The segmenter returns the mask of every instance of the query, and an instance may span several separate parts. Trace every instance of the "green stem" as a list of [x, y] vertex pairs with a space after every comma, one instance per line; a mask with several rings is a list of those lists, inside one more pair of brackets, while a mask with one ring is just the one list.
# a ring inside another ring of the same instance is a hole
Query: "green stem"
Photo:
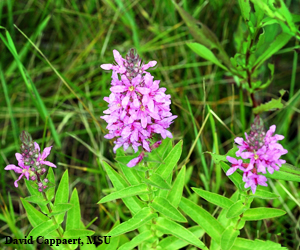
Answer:
[[[58, 228], [56, 229], [58, 233], [61, 238], [63, 237], [63, 233], [61, 232], [60, 228]], [[56, 225], [58, 224], [54, 216], [49, 217], [51, 218], [55, 225]], [[47, 207], [50, 213], [52, 213], [52, 211], [51, 207], [49, 203], [47, 203]], [[42, 191], [43, 196], [46, 201], [48, 201], [47, 197], [44, 191]]]

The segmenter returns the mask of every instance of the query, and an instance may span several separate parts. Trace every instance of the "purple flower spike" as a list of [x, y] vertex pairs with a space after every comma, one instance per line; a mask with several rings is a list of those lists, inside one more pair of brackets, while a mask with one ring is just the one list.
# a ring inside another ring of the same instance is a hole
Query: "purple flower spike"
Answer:
[[[106, 128], [110, 131], [104, 138], [109, 139], [116, 138], [115, 142], [114, 153], [121, 146], [125, 151], [130, 145], [136, 153], [141, 145], [143, 151], [151, 152], [151, 148], [149, 139], [154, 137], [155, 134], [160, 134], [164, 140], [167, 137], [172, 138], [172, 134], [167, 130], [172, 122], [178, 116], [172, 115], [170, 108], [171, 100], [171, 96], [165, 94], [166, 88], [159, 88], [159, 80], [153, 81], [153, 76], [145, 70], [156, 65], [157, 61], [151, 61], [144, 65], [135, 50], [131, 48], [124, 60], [118, 51], [114, 50], [113, 53], [117, 65], [109, 64], [102, 64], [101, 68], [107, 70], [113, 70], [111, 85], [111, 95], [103, 99], [108, 103], [108, 109], [104, 111], [105, 115], [100, 117], [108, 123]], [[132, 167], [139, 163], [145, 156], [140, 156], [130, 161], [127, 166]], [[155, 147], [159, 146], [155, 143]]]
[[[281, 165], [285, 163], [285, 160], [280, 159], [281, 156], [288, 153], [288, 151], [282, 147], [283, 146], [276, 141], [284, 139], [284, 136], [275, 134], [277, 135], [271, 136], [275, 133], [276, 126], [272, 125], [266, 133], [263, 127], [262, 120], [257, 116], [251, 126], [251, 130], [249, 135], [245, 133], [246, 140], [240, 137], [236, 137], [235, 141], [238, 145], [238, 150], [235, 156], [243, 158], [238, 160], [232, 157], [227, 156], [227, 160], [232, 163], [232, 167], [227, 171], [226, 175], [230, 175], [238, 169], [243, 170], [243, 180], [245, 183], [245, 188], [251, 187], [253, 194], [255, 193], [257, 185], [267, 186], [267, 178], [262, 175], [257, 174], [260, 173], [266, 174], [267, 170], [271, 175], [275, 170], [277, 171], [280, 169]], [[248, 159], [251, 161], [248, 163], [243, 163], [243, 159]]]

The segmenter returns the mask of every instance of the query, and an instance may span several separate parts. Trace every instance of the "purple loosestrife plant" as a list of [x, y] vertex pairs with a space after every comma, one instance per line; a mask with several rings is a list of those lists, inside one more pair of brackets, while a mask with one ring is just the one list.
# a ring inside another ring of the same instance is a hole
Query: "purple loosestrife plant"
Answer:
[[23, 131], [20, 136], [21, 142], [22, 142], [21, 147], [21, 153], [16, 153], [15, 155], [18, 162], [19, 167], [15, 166], [16, 165], [10, 164], [4, 168], [7, 170], [12, 170], [21, 175], [19, 177], [14, 183], [15, 187], [19, 187], [17, 182], [25, 176], [27, 180], [36, 181], [38, 186], [38, 190], [41, 192], [48, 187], [46, 183], [48, 183], [48, 179], [43, 179], [43, 176], [46, 172], [46, 168], [43, 166], [46, 165], [56, 168], [56, 165], [48, 161], [45, 161], [46, 157], [50, 154], [51, 147], [46, 147], [41, 155], [40, 152], [40, 148], [37, 143], [32, 141], [31, 135], [27, 131]]
[[[278, 171], [282, 164], [283, 164], [287, 161], [280, 159], [280, 157], [288, 152], [287, 150], [283, 148], [281, 144], [277, 143], [277, 141], [284, 139], [284, 136], [276, 134], [273, 136], [276, 126], [272, 125], [266, 133], [265, 133], [262, 121], [259, 116], [256, 116], [253, 125], [252, 123], [250, 134], [245, 133], [246, 140], [240, 137], [236, 137], [235, 141], [238, 145], [238, 150], [235, 156], [243, 158], [238, 160], [227, 155], [227, 159], [233, 166], [227, 171], [226, 175], [230, 175], [238, 169], [243, 170], [243, 180], [245, 183], [245, 188], [251, 187], [253, 194], [255, 193], [257, 185], [267, 186], [267, 178], [259, 173], [265, 174], [267, 171], [271, 174], [273, 174], [274, 170]], [[250, 163], [244, 163], [243, 160], [245, 160], [248, 159]]]
[[151, 152], [152, 147], [149, 142], [156, 134], [160, 134], [163, 139], [167, 137], [172, 138], [172, 134], [167, 130], [172, 122], [178, 116], [172, 115], [170, 108], [171, 100], [169, 95], [165, 94], [166, 88], [159, 88], [160, 80], [153, 80], [154, 77], [145, 70], [156, 65], [157, 61], [151, 61], [147, 64], [143, 64], [135, 50], [130, 49], [124, 60], [117, 50], [113, 51], [114, 57], [117, 64], [102, 64], [101, 68], [107, 70], [112, 70], [111, 94], [103, 99], [108, 103], [108, 109], [103, 112], [107, 115], [101, 116], [108, 124], [106, 128], [110, 131], [104, 138], [109, 139], [116, 138], [115, 142], [114, 153], [122, 145], [125, 152], [130, 145], [136, 153], [141, 145], [143, 150], [137, 158], [131, 160], [126, 166], [132, 167], [141, 162], [145, 155], [145, 152]]

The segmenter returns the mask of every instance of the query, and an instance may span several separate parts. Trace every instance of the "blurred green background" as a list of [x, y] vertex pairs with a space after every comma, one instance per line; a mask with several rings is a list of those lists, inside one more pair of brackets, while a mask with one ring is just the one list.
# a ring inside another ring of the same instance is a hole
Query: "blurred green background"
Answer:
[[[209, 154], [202, 154], [206, 151], [225, 153], [233, 146], [233, 137], [228, 128], [236, 135], [243, 136], [239, 105], [239, 91], [232, 76], [225, 74], [223, 70], [197, 56], [187, 47], [185, 43], [194, 41], [187, 27], [170, 0], [159, 1], [121, 0], [110, 1], [40, 0], [19, 1], [13, 0], [0, 0], [0, 82], [0, 164], [1, 208], [8, 204], [8, 193], [10, 193], [17, 227], [27, 234], [30, 228], [19, 198], [28, 195], [22, 180], [18, 189], [13, 186], [16, 175], [3, 169], [8, 164], [17, 164], [14, 153], [19, 151], [19, 133], [26, 129], [42, 147], [53, 145], [50, 160], [59, 167], [55, 170], [57, 182], [65, 169], [69, 169], [71, 188], [77, 187], [80, 199], [82, 216], [85, 225], [98, 216], [91, 228], [99, 235], [106, 233], [117, 219], [127, 220], [131, 215], [120, 200], [102, 205], [96, 204], [103, 196], [111, 192], [112, 186], [100, 163], [104, 159], [114, 164], [112, 148], [112, 143], [104, 138], [106, 123], [99, 118], [108, 105], [102, 98], [109, 95], [111, 73], [99, 68], [102, 63], [113, 63], [112, 49], [116, 49], [124, 56], [130, 48], [135, 48], [145, 62], [156, 59], [158, 66], [150, 72], [156, 80], [161, 80], [160, 85], [167, 88], [167, 93], [172, 95], [172, 112], [178, 116], [171, 128], [175, 140], [184, 139], [182, 161], [188, 154], [207, 112], [207, 103], [223, 122], [216, 120], [207, 123], [187, 165], [188, 172], [184, 194], [187, 198], [191, 193], [190, 187], [201, 187], [213, 190], [215, 186], [214, 164]], [[256, 94], [259, 104], [277, 97], [280, 89], [290, 90], [291, 81], [296, 81], [293, 95], [285, 94], [282, 101], [287, 104], [283, 110], [264, 113], [265, 128], [277, 124], [276, 133], [286, 135], [282, 145], [290, 151], [284, 158], [288, 163], [299, 166], [300, 146], [300, 118], [299, 67], [297, 63], [297, 52], [290, 48], [298, 43], [293, 38], [285, 47], [268, 61], [275, 62], [275, 75], [272, 83], [267, 89]], [[297, 249], [299, 242], [299, 207], [289, 197], [281, 186], [285, 186], [299, 200], [299, 183], [271, 181], [269, 189], [282, 195], [279, 200], [259, 200], [253, 204], [283, 208], [288, 212], [286, 216], [262, 222], [248, 222], [241, 237], [275, 240], [292, 249]], [[191, 15], [205, 24], [215, 33], [229, 55], [235, 54], [234, 37], [240, 17], [240, 10], [236, 0], [186, 1], [177, 2]], [[228, 196], [236, 189], [223, 172], [219, 193]], [[3, 210], [0, 210], [0, 246], [2, 236], [11, 235], [13, 230], [3, 219]], [[244, 91], [245, 116], [248, 128], [253, 120], [249, 98]], [[289, 1], [285, 3], [294, 14], [299, 14], [300, 1]], [[203, 182], [203, 164], [207, 164], [210, 172], [210, 180]], [[203, 200], [193, 195], [193, 199], [210, 211], [215, 210]], [[215, 129], [218, 141], [212, 140]], [[32, 40], [34, 46], [28, 41], [25, 35]], [[267, 71], [263, 79], [268, 77]]]

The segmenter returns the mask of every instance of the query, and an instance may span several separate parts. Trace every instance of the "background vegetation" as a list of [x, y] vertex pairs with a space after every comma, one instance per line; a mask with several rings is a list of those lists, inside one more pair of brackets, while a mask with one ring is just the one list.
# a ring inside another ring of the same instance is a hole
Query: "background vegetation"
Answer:
[[[103, 138], [106, 122], [98, 118], [107, 107], [102, 97], [109, 96], [111, 74], [99, 68], [100, 64], [113, 62], [112, 50], [116, 49], [124, 56], [131, 47], [136, 48], [144, 61], [157, 60], [158, 66], [150, 72], [156, 77], [172, 96], [172, 112], [178, 116], [171, 128], [175, 142], [183, 138], [182, 162], [192, 152], [187, 165], [187, 177], [184, 193], [187, 198], [191, 193], [190, 187], [202, 187], [229, 196], [236, 189], [223, 172], [220, 187], [216, 183], [215, 165], [206, 151], [225, 153], [232, 147], [234, 135], [243, 136], [243, 126], [241, 121], [245, 119], [247, 129], [253, 120], [250, 98], [245, 91], [242, 99], [245, 106], [245, 113], [240, 113], [241, 96], [233, 78], [216, 66], [200, 58], [185, 43], [194, 41], [186, 25], [170, 0], [160, 1], [117, 0], [89, 1], [61, 0], [51, 1], [41, 0], [19, 1], [0, 1], [0, 25], [9, 32], [16, 51], [10, 51], [3, 41], [7, 39], [5, 29], [0, 29], [0, 166], [1, 199], [0, 204], [0, 247], [4, 236], [14, 234], [20, 229], [25, 235], [31, 228], [19, 198], [27, 195], [25, 185], [20, 185], [18, 189], [13, 186], [16, 175], [3, 169], [8, 163], [16, 164], [14, 153], [19, 151], [19, 135], [22, 130], [27, 130], [37, 142], [45, 146], [53, 145], [51, 159], [58, 167], [55, 172], [58, 181], [65, 169], [69, 169], [69, 175], [72, 187], [77, 186], [85, 225], [96, 218], [90, 228], [96, 231], [96, 235], [104, 235], [118, 219], [125, 220], [131, 215], [121, 200], [104, 204], [95, 204], [105, 195], [112, 191], [112, 186], [100, 163], [104, 158], [114, 164], [111, 142]], [[293, 37], [287, 45], [268, 61], [276, 63], [273, 81], [268, 88], [255, 95], [260, 104], [279, 96], [278, 92], [282, 89], [290, 91], [283, 96], [284, 109], [265, 113], [264, 119], [266, 128], [273, 124], [277, 125], [276, 133], [285, 135], [283, 145], [289, 152], [284, 158], [289, 163], [299, 167], [300, 153], [300, 113], [299, 67], [297, 63], [299, 47], [297, 42]], [[247, 222], [241, 236], [247, 238], [271, 239], [291, 249], [299, 249], [299, 210], [300, 194], [298, 182], [269, 181], [269, 189], [281, 195], [279, 200], [255, 200], [254, 205], [278, 207], [287, 211], [286, 215], [277, 219], [260, 222]], [[181, 6], [195, 18], [208, 26], [216, 35], [230, 56], [235, 53], [236, 32], [241, 15], [237, 1], [201, 0], [197, 1], [180, 1]], [[207, 112], [207, 103], [223, 123], [214, 118], [207, 122], [195, 148], [192, 146]], [[286, 4], [294, 14], [299, 14], [299, 1], [286, 0]], [[194, 194], [193, 200], [211, 212], [213, 208]], [[209, 180], [203, 178], [205, 165], [209, 171]], [[268, 79], [267, 68], [261, 79]], [[34, 42], [34, 47], [20, 31]], [[207, 235], [203, 242], [210, 241]], [[292, 200], [288, 192], [297, 199]]]

